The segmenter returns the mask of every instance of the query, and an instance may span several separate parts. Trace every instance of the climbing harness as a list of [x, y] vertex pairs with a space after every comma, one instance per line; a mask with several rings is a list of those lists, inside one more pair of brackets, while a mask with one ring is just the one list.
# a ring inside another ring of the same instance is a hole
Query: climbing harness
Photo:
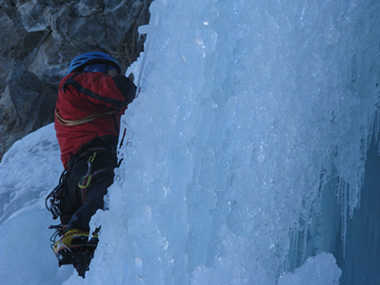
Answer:
[[47, 210], [51, 212], [53, 219], [57, 219], [58, 217], [62, 216], [62, 209], [64, 209], [64, 202], [63, 195], [68, 182], [66, 177], [69, 173], [73, 161], [78, 159], [82, 159], [91, 153], [87, 161], [87, 171], [80, 181], [77, 185], [81, 193], [81, 199], [82, 203], [86, 203], [86, 190], [89, 186], [94, 177], [103, 172], [108, 171], [112, 171], [114, 167], [107, 167], [93, 170], [93, 163], [98, 153], [103, 152], [110, 151], [110, 149], [103, 147], [92, 147], [84, 151], [73, 157], [73, 159], [66, 169], [62, 173], [59, 180], [59, 184], [49, 193], [45, 200], [45, 206]]

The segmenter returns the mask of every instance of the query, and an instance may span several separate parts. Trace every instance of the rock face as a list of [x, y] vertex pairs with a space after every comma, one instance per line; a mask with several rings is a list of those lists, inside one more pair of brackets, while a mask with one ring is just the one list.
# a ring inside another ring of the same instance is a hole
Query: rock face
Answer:
[[136, 59], [143, 46], [143, 37], [139, 38], [137, 31], [138, 26], [147, 24], [149, 20], [149, 6], [153, 0], [71, 0], [67, 1], [51, 0], [0, 0], [0, 159], [5, 151], [17, 140], [40, 127], [53, 121], [53, 116], [59, 81], [66, 74], [67, 68], [72, 58], [81, 53], [91, 51], [101, 51], [109, 53], [117, 59], [124, 68]]

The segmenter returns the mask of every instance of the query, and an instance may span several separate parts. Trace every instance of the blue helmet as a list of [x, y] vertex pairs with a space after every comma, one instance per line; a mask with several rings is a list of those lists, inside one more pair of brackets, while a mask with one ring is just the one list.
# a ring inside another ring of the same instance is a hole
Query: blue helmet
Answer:
[[101, 52], [89, 52], [80, 55], [74, 58], [71, 62], [68, 69], [68, 74], [73, 72], [82, 70], [84, 68], [89, 65], [96, 63], [103, 63], [108, 64], [112, 66], [116, 69], [119, 74], [121, 74], [121, 68], [117, 61], [111, 56], [105, 53]]

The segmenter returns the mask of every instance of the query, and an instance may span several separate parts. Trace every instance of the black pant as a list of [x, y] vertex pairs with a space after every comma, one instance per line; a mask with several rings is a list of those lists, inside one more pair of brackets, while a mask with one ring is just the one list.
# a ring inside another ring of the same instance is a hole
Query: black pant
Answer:
[[[104, 149], [86, 149], [70, 161], [70, 167], [64, 178], [62, 195], [61, 222], [64, 225], [68, 225], [67, 230], [78, 228], [89, 231], [89, 221], [98, 209], [104, 209], [104, 197], [107, 193], [108, 187], [113, 183], [114, 177], [114, 169], [117, 165], [117, 157], [115, 152]], [[79, 187], [77, 184], [86, 185], [87, 179], [87, 175], [91, 175], [91, 180], [87, 187]], [[91, 166], [90, 173], [88, 162], [92, 157], [93, 159], [90, 165]]]

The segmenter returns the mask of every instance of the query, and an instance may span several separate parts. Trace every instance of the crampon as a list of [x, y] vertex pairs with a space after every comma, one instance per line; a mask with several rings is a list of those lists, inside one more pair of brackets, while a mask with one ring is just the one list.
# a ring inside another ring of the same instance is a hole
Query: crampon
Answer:
[[[51, 247], [58, 260], [59, 267], [65, 265], [72, 264], [76, 270], [79, 276], [85, 278], [85, 274], [89, 269], [90, 262], [94, 255], [94, 252], [97, 246], [98, 242], [98, 236], [99, 228], [93, 233], [91, 238], [89, 238], [89, 234], [83, 233], [76, 233], [70, 234], [70, 231], [64, 234], [61, 226], [51, 226], [50, 229], [56, 229], [56, 232], [52, 236], [50, 240], [52, 241]], [[62, 242], [62, 240], [65, 235], [70, 235], [70, 241], [67, 245]]]

